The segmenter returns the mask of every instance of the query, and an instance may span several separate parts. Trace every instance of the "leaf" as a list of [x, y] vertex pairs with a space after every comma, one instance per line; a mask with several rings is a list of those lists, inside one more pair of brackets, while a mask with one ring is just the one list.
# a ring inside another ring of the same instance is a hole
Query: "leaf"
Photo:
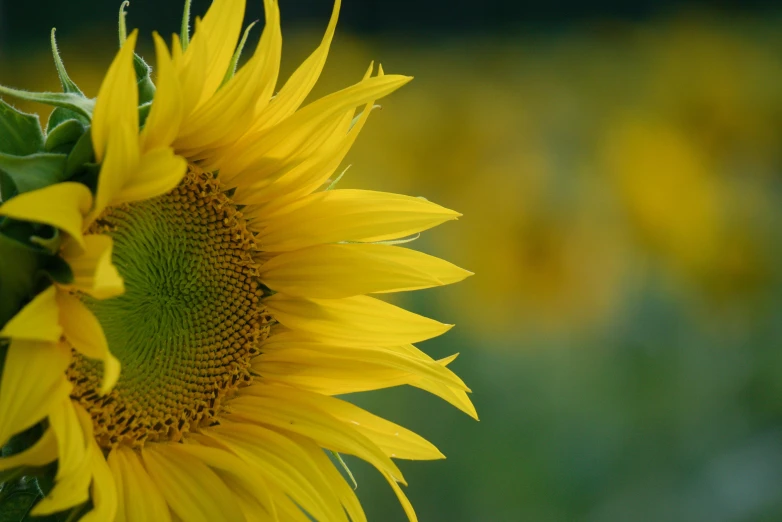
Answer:
[[10, 238], [5, 233], [0, 233], [0, 259], [2, 259], [2, 270], [0, 270], [0, 323], [0, 330], [18, 311], [24, 302], [28, 301], [34, 293], [36, 280], [36, 274], [41, 264], [43, 258], [42, 254], [18, 241]]
[[36, 486], [23, 478], [11, 483], [5, 484], [0, 495], [0, 522], [21, 522], [27, 519], [27, 514], [40, 496]]
[[58, 125], [53, 129], [49, 131], [44, 145], [47, 152], [69, 152], [85, 131], [85, 126], [79, 121], [75, 119], [68, 119]]
[[42, 188], [66, 180], [65, 168], [67, 156], [63, 154], [43, 153], [25, 156], [16, 156], [0, 153], [0, 172], [13, 180], [18, 194]]
[[43, 151], [44, 139], [38, 116], [20, 112], [2, 100], [0, 100], [0, 153], [24, 156]]
[[39, 93], [26, 91], [7, 87], [0, 85], [0, 93], [9, 96], [28, 101], [35, 102], [71, 110], [91, 120], [93, 109], [94, 111], [95, 101], [73, 93]]

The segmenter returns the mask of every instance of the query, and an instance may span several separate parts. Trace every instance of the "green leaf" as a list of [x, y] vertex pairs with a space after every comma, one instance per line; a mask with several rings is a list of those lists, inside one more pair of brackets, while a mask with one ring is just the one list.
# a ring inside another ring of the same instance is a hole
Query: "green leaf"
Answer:
[[2, 270], [0, 270], [0, 329], [17, 313], [23, 303], [29, 300], [34, 293], [36, 281], [36, 274], [41, 264], [42, 256], [39, 252], [10, 237], [4, 233], [0, 233], [0, 259], [2, 259]]
[[38, 116], [22, 113], [0, 99], [0, 153], [12, 154], [22, 156], [30, 155], [43, 150], [44, 138]]
[[64, 154], [41, 153], [27, 156], [14, 156], [0, 153], [0, 176], [5, 175], [12, 179], [18, 193], [22, 193], [38, 189], [66, 180], [65, 170], [67, 156]]
[[30, 481], [23, 478], [13, 482], [6, 483], [0, 491], [0, 522], [22, 522], [28, 519], [28, 513], [39, 499], [40, 495], [36, 487], [32, 485]]
[[84, 125], [79, 121], [75, 119], [68, 119], [58, 125], [47, 134], [46, 140], [44, 145], [46, 152], [62, 152], [60, 153], [70, 152], [73, 147], [86, 130]]
[[71, 110], [91, 120], [93, 109], [94, 111], [95, 101], [73, 93], [39, 93], [26, 91], [0, 86], [0, 93], [9, 96], [28, 101], [35, 102]]

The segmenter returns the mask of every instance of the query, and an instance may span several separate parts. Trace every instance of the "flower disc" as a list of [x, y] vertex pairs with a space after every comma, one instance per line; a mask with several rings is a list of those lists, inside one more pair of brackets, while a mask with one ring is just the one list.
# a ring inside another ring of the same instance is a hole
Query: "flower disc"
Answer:
[[268, 329], [257, 278], [259, 269], [252, 256], [257, 246], [241, 214], [212, 177], [191, 167], [183, 182], [171, 192], [157, 198], [108, 208], [93, 225], [93, 231], [110, 235], [114, 241], [113, 261], [125, 281], [126, 293], [106, 301], [80, 296], [101, 324], [110, 349], [122, 364], [121, 376], [115, 388], [106, 395], [99, 395], [102, 364], [78, 355], [68, 372], [74, 387], [72, 394], [93, 417], [96, 440], [106, 448], [122, 443], [138, 446], [149, 440], [179, 440], [184, 433], [212, 423], [222, 399], [237, 387], [251, 381], [250, 363]]

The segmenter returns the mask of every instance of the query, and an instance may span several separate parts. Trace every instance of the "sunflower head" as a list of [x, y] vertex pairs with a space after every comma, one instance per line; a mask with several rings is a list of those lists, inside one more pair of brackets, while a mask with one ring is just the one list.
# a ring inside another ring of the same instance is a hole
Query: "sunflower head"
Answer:
[[266, 24], [255, 52], [237, 69], [249, 28], [241, 35], [245, 0], [216, 0], [190, 36], [188, 2], [181, 32], [168, 44], [155, 33], [156, 73], [134, 51], [138, 33], [126, 31], [124, 5], [120, 10], [120, 48], [95, 99], [88, 98], [68, 76], [52, 35], [52, 48], [64, 93], [31, 93], [0, 86], [0, 94], [55, 105], [45, 132], [37, 119], [0, 100], [0, 357], [0, 445], [5, 445], [0, 462], [0, 510], [9, 490], [29, 493], [29, 502], [18, 509], [76, 520], [249, 520], [364, 520], [363, 510], [338, 467], [343, 452], [373, 463], [393, 487], [411, 520], [416, 516], [398, 484], [406, 484], [393, 459], [435, 459], [443, 456], [423, 438], [334, 396], [406, 384], [432, 392], [475, 417], [465, 384], [447, 367], [454, 357], [436, 362], [412, 344], [443, 333], [451, 327], [396, 307], [370, 295], [456, 283], [470, 273], [436, 258], [399, 245], [459, 214], [418, 197], [335, 188], [335, 174], [378, 100], [410, 81], [371, 67], [357, 84], [303, 105], [325, 62], [340, 8], [338, 1], [322, 43], [278, 90], [281, 41], [279, 9], [275, 0], [265, 0]]

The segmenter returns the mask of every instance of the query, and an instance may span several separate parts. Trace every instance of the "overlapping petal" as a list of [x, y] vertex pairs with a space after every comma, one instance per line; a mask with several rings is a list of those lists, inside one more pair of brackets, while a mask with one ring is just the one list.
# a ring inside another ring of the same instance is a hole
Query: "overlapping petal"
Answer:
[[90, 209], [93, 199], [89, 189], [80, 183], [70, 182], [63, 182], [15, 196], [0, 206], [0, 216], [50, 225], [66, 232], [82, 247], [84, 242], [82, 232], [84, 225], [83, 219]]
[[450, 329], [452, 325], [446, 325], [376, 299], [364, 295], [341, 299], [317, 299], [289, 297], [283, 294], [275, 294], [265, 300], [267, 307], [274, 317], [283, 325], [313, 339], [349, 346], [365, 346], [369, 345], [390, 346], [418, 342], [438, 336]]
[[56, 343], [12, 339], [6, 355], [0, 388], [0, 445], [4, 445], [13, 434], [23, 431], [43, 419], [67, 397], [72, 387], [63, 375], [71, 360], [71, 352], [66, 346]]
[[60, 293], [57, 297], [60, 314], [60, 320], [65, 338], [72, 347], [87, 357], [101, 361], [103, 374], [100, 393], [105, 394], [116, 384], [120, 373], [120, 361], [110, 352], [103, 329], [95, 316], [80, 299], [67, 293]]
[[141, 462], [138, 454], [130, 448], [119, 446], [110, 452], [107, 459], [113, 480], [116, 485], [117, 499], [117, 507], [116, 522], [130, 522], [146, 520], [164, 522], [170, 522], [171, 518], [168, 506], [158, 487], [149, 475]]
[[87, 294], [97, 299], [105, 299], [119, 295], [124, 292], [124, 283], [112, 261], [113, 242], [111, 237], [105, 235], [91, 234], [84, 236], [84, 248], [78, 248], [75, 244], [66, 245], [61, 252], [62, 257], [69, 265], [74, 277], [73, 282], [66, 287]]
[[171, 510], [183, 520], [195, 522], [234, 522], [243, 518], [241, 511], [227, 487], [211, 469], [201, 461], [169, 450], [166, 444], [151, 444], [144, 448], [142, 455], [146, 470], [163, 495]]
[[272, 258], [261, 267], [261, 280], [271, 289], [293, 296], [321, 298], [339, 298], [371, 293], [393, 292], [422, 289], [454, 283], [468, 277], [471, 273], [441, 259], [412, 250], [396, 246], [373, 244], [329, 244], [310, 247], [283, 253]]
[[21, 340], [47, 342], [58, 342], [62, 333], [62, 329], [59, 323], [58, 310], [56, 299], [56, 287], [50, 286], [36, 296], [15, 315], [0, 331], [0, 337]]

